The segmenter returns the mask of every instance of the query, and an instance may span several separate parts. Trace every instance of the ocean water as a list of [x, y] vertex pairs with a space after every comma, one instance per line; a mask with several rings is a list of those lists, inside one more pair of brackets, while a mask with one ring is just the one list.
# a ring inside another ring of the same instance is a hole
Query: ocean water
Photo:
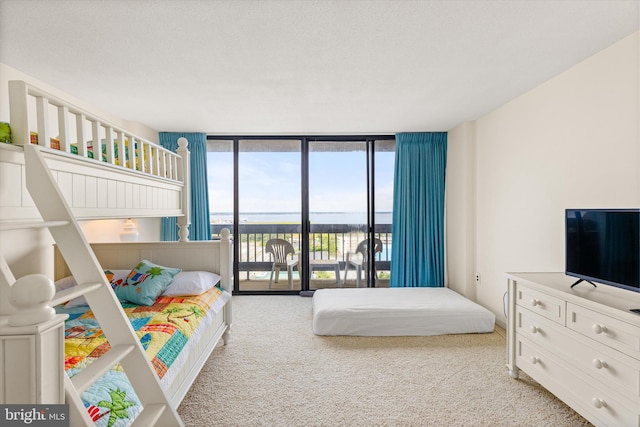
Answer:
[[[310, 221], [315, 224], [366, 224], [366, 212], [310, 212]], [[289, 212], [264, 212], [262, 213], [243, 213], [239, 214], [241, 223], [251, 224], [252, 223], [270, 223], [274, 224], [283, 223], [299, 223], [301, 220], [301, 213]], [[210, 213], [211, 223], [232, 223], [233, 219], [233, 214], [226, 212], [221, 213]], [[392, 212], [377, 212], [375, 218], [376, 224], [391, 224]]]

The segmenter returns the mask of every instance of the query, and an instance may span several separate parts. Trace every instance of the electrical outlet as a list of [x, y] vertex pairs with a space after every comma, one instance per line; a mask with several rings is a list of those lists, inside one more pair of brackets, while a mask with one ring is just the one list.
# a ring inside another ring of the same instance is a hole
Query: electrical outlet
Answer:
[[479, 272], [478, 274], [477, 272], [475, 276], [476, 285], [480, 285], [480, 280], [481, 282], [480, 276]]

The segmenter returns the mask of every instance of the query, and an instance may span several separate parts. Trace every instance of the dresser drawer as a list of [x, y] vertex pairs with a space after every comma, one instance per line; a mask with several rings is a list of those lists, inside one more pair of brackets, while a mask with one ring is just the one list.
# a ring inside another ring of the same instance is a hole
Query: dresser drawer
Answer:
[[590, 340], [526, 309], [518, 307], [516, 311], [517, 319], [516, 323], [517, 333], [550, 352], [571, 361], [572, 365], [583, 372], [631, 398], [636, 397], [640, 406], [640, 361], [626, 355], [605, 345]]
[[542, 292], [537, 291], [519, 283], [516, 286], [516, 304], [526, 308], [559, 324], [565, 325], [565, 301]]
[[567, 336], [565, 327], [524, 307], [516, 307], [516, 333], [517, 333], [536, 343], [543, 348], [549, 348], [561, 352], [571, 351], [570, 346], [567, 345]]
[[572, 303], [567, 303], [567, 327], [572, 329], [580, 333], [589, 338], [630, 355], [633, 358], [640, 360], [640, 326], [634, 325], [594, 311]]
[[556, 355], [542, 349], [538, 346], [525, 338], [519, 337], [516, 344], [516, 359], [518, 367], [559, 397], [567, 402], [582, 408], [580, 412], [596, 425], [627, 426], [640, 426], [640, 406], [635, 402], [624, 397], [605, 387], [597, 386], [585, 380], [584, 376], [577, 375], [566, 365], [572, 361], [563, 361]]

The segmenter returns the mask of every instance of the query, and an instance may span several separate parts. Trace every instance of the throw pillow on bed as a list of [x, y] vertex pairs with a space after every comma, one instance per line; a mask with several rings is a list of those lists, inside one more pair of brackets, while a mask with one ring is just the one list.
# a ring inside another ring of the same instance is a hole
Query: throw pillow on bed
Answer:
[[[113, 289], [118, 284], [123, 282], [127, 277], [130, 271], [131, 270], [105, 269], [104, 272]], [[61, 291], [78, 285], [76, 280], [73, 276], [68, 276], [56, 281], [55, 284], [56, 292]], [[71, 300], [65, 304], [65, 308], [69, 308], [87, 304], [86, 300], [84, 296], [80, 296]]]
[[214, 273], [205, 271], [182, 271], [175, 276], [172, 282], [170, 282], [166, 289], [162, 294], [164, 296], [192, 296], [199, 295], [209, 290], [217, 284], [221, 280], [220, 276]]
[[125, 282], [118, 286], [113, 287], [118, 298], [127, 300], [135, 304], [151, 306], [155, 301], [165, 290], [174, 277], [182, 270], [178, 268], [171, 268], [158, 265], [146, 260], [141, 260], [129, 274]]

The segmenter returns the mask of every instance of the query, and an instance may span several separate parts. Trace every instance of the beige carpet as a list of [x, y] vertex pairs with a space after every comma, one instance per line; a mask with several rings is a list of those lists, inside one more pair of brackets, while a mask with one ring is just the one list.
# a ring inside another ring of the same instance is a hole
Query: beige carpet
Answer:
[[499, 327], [493, 334], [452, 335], [429, 337], [319, 337], [312, 333], [312, 299], [295, 296], [236, 296], [233, 300], [234, 321], [230, 343], [215, 350], [180, 407], [179, 412], [186, 426], [589, 426], [588, 422], [525, 375], [519, 380], [510, 379], [505, 366], [505, 331]]

